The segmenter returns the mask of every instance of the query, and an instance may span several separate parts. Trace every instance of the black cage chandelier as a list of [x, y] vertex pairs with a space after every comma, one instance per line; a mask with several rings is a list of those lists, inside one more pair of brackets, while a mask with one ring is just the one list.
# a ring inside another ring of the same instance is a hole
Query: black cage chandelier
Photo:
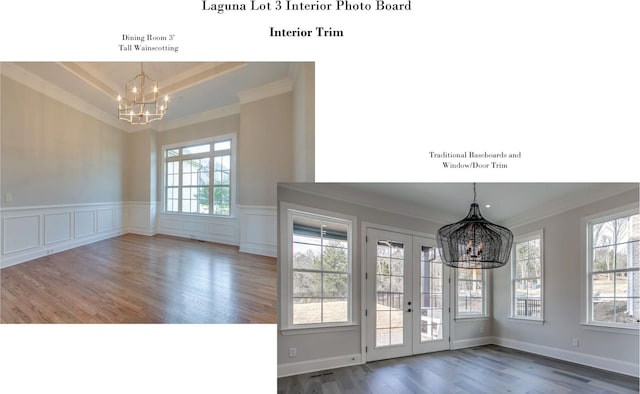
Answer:
[[483, 218], [476, 200], [476, 185], [474, 182], [474, 199], [467, 216], [460, 221], [444, 226], [438, 230], [437, 239], [438, 246], [441, 251], [443, 261], [448, 266], [459, 268], [475, 268], [486, 269], [503, 267], [509, 261], [513, 239], [513, 234], [509, 229], [492, 223]]
[[118, 116], [120, 120], [124, 120], [134, 125], [144, 125], [163, 118], [168, 108], [169, 100], [166, 94], [163, 99], [159, 99], [159, 90], [157, 81], [150, 78], [144, 71], [142, 61], [140, 64], [140, 73], [125, 84], [125, 91], [124, 98], [119, 94], [117, 98], [118, 104]]

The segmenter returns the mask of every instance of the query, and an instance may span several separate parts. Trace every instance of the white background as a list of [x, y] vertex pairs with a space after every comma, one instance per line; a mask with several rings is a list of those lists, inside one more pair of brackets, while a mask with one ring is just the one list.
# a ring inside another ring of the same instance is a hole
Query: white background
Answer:
[[[224, 12], [201, 11], [202, 1], [103, 1], [3, 2], [0, 9], [0, 61], [316, 61], [316, 181], [626, 181], [639, 181], [637, 140], [640, 131], [640, 1], [566, 0], [540, 1], [456, 0], [412, 1], [412, 12]], [[0, 326], [0, 392], [131, 393], [276, 392], [276, 326], [125, 325], [7, 326]], [[439, 160], [428, 159], [428, 152], [469, 152], [522, 152], [522, 158], [509, 161], [507, 170], [444, 170]], [[179, 53], [143, 53], [119, 52], [123, 34], [149, 34], [175, 34]], [[281, 29], [328, 27], [345, 31], [342, 38], [269, 38], [269, 26]]]

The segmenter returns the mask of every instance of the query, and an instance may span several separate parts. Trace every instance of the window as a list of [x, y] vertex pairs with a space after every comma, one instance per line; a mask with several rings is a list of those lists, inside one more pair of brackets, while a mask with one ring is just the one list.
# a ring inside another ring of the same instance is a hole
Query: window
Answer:
[[512, 304], [511, 317], [524, 319], [539, 320], [543, 320], [543, 230], [537, 232], [516, 238], [514, 245], [512, 256], [511, 275]]
[[351, 228], [353, 222], [341, 218], [296, 210], [288, 210], [288, 231], [287, 229], [289, 260], [288, 268], [289, 298], [288, 328], [297, 328], [318, 326], [339, 325], [351, 323], [352, 253]]
[[165, 149], [165, 212], [199, 214], [208, 214], [222, 216], [231, 216], [233, 161], [234, 136], [229, 136], [220, 139], [190, 143], [179, 147], [173, 146]]
[[640, 215], [635, 211], [593, 220], [588, 223], [588, 323], [624, 327], [636, 327], [640, 319]]
[[454, 271], [456, 271], [457, 291], [457, 299], [456, 318], [461, 318], [480, 317], [485, 316], [485, 274], [484, 270], [476, 268], [472, 269], [463, 269], [459, 268]]

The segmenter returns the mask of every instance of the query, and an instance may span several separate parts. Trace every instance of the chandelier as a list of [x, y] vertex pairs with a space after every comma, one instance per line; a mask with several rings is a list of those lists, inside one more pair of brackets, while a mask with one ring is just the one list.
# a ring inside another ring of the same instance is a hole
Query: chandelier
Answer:
[[458, 222], [441, 227], [438, 231], [437, 236], [438, 246], [442, 252], [442, 259], [447, 266], [458, 268], [476, 268], [485, 269], [502, 267], [509, 261], [513, 239], [513, 234], [509, 229], [492, 223], [482, 217], [476, 199], [476, 185], [474, 182], [474, 198], [467, 216]]
[[163, 118], [168, 108], [169, 100], [166, 94], [163, 99], [158, 99], [159, 94], [158, 83], [152, 79], [144, 72], [142, 61], [140, 64], [140, 73], [125, 84], [125, 92], [124, 97], [119, 94], [117, 98], [118, 104], [118, 116], [120, 120], [124, 120], [134, 125], [144, 125]]

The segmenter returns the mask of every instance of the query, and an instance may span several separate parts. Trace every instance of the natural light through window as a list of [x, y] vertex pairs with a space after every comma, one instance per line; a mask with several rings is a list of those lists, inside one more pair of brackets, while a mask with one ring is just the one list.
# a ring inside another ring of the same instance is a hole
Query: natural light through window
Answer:
[[464, 269], [456, 268], [457, 288], [457, 299], [456, 318], [480, 317], [485, 315], [484, 296], [485, 283], [484, 282], [485, 275], [484, 270], [476, 268], [472, 269]]
[[229, 137], [218, 140], [188, 144], [184, 146], [165, 149], [165, 212], [197, 214], [208, 214], [222, 216], [231, 216], [232, 164], [232, 145], [233, 139]]
[[511, 275], [512, 275], [511, 287], [512, 293], [512, 308], [511, 317], [524, 319], [539, 320], [543, 320], [543, 267], [542, 230], [528, 235], [516, 238], [512, 255]]
[[351, 318], [351, 244], [350, 225], [343, 220], [300, 212], [291, 215], [290, 243], [291, 249], [292, 325], [312, 325], [350, 322]]
[[627, 214], [626, 215], [591, 221], [588, 228], [589, 244], [588, 269], [589, 305], [589, 323], [611, 325], [625, 327], [636, 327], [640, 319], [640, 214]]

